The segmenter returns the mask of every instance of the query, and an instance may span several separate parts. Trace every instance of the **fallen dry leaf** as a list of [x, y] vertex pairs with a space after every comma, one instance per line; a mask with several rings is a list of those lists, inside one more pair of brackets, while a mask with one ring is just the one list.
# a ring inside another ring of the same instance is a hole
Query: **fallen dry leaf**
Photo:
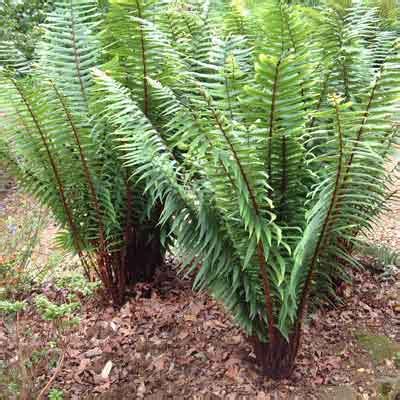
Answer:
[[76, 375], [80, 375], [88, 366], [91, 362], [91, 360], [87, 358], [84, 358], [80, 360], [80, 363], [75, 373]]
[[178, 338], [178, 339], [182, 340], [189, 336], [189, 333], [187, 331], [183, 331], [179, 333]]
[[102, 350], [98, 347], [95, 348], [90, 350], [89, 350], [83, 354], [88, 358], [92, 358], [98, 356], [102, 354]]
[[235, 336], [231, 336], [226, 339], [226, 341], [228, 344], [235, 345], [239, 344], [242, 340], [242, 336], [241, 335], [237, 335]]
[[191, 313], [189, 314], [185, 314], [184, 316], [184, 320], [187, 321], [191, 321], [193, 322], [197, 320], [197, 316], [195, 314], [191, 314]]
[[166, 362], [166, 360], [164, 355], [163, 355], [159, 357], [153, 362], [153, 366], [154, 366], [156, 371], [160, 371], [164, 370]]
[[236, 381], [238, 379], [240, 370], [238, 366], [236, 365], [232, 365], [234, 366], [229, 367], [225, 373], [225, 377], [226, 376], [231, 379]]
[[256, 400], [271, 400], [271, 395], [269, 394], [267, 394], [263, 391], [259, 392], [257, 394]]
[[95, 391], [100, 393], [104, 393], [109, 391], [111, 385], [111, 381], [110, 383], [109, 381], [104, 383], [100, 385], [98, 385], [96, 386]]
[[137, 390], [137, 396], [142, 398], [142, 396], [143, 398], [146, 392], [146, 386], [144, 382], [141, 382]]
[[113, 366], [113, 363], [110, 359], [105, 365], [102, 370], [101, 375], [101, 376], [104, 380], [108, 379], [109, 376]]

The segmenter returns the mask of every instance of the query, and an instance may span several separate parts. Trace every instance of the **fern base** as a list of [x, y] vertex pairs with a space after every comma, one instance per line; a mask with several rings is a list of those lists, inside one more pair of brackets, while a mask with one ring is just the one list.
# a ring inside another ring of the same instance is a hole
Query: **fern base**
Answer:
[[124, 246], [118, 251], [113, 252], [111, 255], [107, 254], [100, 254], [98, 258], [99, 272], [99, 276], [105, 289], [106, 294], [111, 298], [114, 306], [121, 306], [124, 304], [128, 287], [140, 282], [151, 282], [154, 278], [157, 268], [162, 265], [165, 251], [161, 243], [159, 232], [156, 231], [151, 234], [136, 235], [132, 227]]
[[277, 380], [289, 378], [293, 371], [295, 366], [295, 360], [299, 349], [300, 333], [300, 329], [297, 329], [290, 337], [288, 342], [278, 331], [275, 331], [273, 340], [269, 343], [262, 342], [258, 337], [252, 337], [251, 340], [256, 358], [257, 362], [259, 365], [264, 376]]
[[153, 280], [156, 269], [162, 264], [164, 256], [164, 252], [160, 242], [159, 235], [155, 235], [150, 239], [147, 237], [133, 241], [127, 248], [127, 255], [125, 267], [126, 269], [126, 277], [128, 285], [133, 285], [139, 282], [150, 282]]

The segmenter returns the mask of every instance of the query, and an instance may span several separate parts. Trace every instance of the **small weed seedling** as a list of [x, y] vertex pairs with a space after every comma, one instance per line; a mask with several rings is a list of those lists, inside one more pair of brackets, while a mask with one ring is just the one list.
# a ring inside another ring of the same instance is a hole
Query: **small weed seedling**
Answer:
[[[46, 343], [46, 347], [37, 344], [32, 338], [34, 334], [26, 335], [30, 328], [24, 324], [24, 315], [29, 305], [24, 301], [0, 301], [0, 314], [7, 323], [8, 332], [15, 338], [16, 357], [13, 357], [14, 362], [4, 362], [0, 367], [0, 390], [8, 395], [18, 398], [22, 400], [33, 398], [40, 400], [45, 398], [47, 392], [50, 399], [63, 399], [63, 392], [58, 389], [49, 390], [55, 379], [62, 368], [67, 351], [69, 334], [72, 329], [79, 324], [79, 318], [75, 315], [81, 304], [75, 301], [73, 296], [69, 296], [67, 303], [58, 305], [49, 300], [45, 295], [39, 295], [34, 299], [35, 307], [40, 316], [47, 322], [48, 331]], [[37, 377], [43, 374], [43, 369], [53, 369], [53, 373], [44, 386], [39, 390], [37, 386]]]

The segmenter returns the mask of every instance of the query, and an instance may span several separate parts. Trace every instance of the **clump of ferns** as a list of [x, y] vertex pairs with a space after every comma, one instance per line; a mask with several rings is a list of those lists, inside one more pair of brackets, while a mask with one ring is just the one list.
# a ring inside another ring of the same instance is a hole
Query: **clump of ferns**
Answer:
[[[103, 73], [97, 72], [97, 83], [103, 99], [113, 109], [105, 116], [114, 127], [128, 166], [138, 168], [150, 195], [163, 201], [161, 222], [173, 219], [172, 228], [186, 271], [196, 271], [195, 288], [206, 289], [223, 302], [249, 336], [259, 363], [264, 373], [274, 378], [288, 377], [291, 373], [300, 344], [302, 326], [310, 304], [319, 302], [335, 292], [335, 281], [347, 277], [349, 268], [358, 266], [352, 251], [359, 240], [358, 233], [372, 228], [387, 198], [385, 161], [398, 137], [393, 122], [400, 91], [399, 47], [391, 35], [379, 36], [379, 45], [371, 46], [370, 38], [375, 36], [378, 16], [374, 10], [356, 6], [340, 21], [335, 12], [323, 11], [314, 19], [282, 1], [271, 1], [259, 17], [262, 23], [254, 30], [254, 18], [248, 26], [254, 35], [238, 35], [234, 25], [238, 19], [231, 18], [222, 31], [212, 27], [213, 39], [205, 44], [208, 48], [197, 61], [180, 54], [159, 27], [143, 22], [144, 29], [151, 29], [153, 38], [162, 37], [164, 52], [180, 66], [179, 78], [172, 82], [162, 76], [147, 80], [156, 99], [157, 123], [142, 111], [140, 104], [130, 97], [130, 90]], [[179, 153], [181, 159], [176, 158], [176, 149], [186, 149]], [[246, 15], [241, 15], [240, 24], [246, 23]], [[311, 34], [318, 30], [324, 34]]]

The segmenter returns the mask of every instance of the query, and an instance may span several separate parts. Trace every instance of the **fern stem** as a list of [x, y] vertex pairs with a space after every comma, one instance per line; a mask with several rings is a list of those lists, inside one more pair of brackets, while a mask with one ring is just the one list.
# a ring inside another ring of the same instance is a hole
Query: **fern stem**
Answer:
[[65, 115], [70, 126], [79, 152], [79, 156], [82, 164], [85, 177], [87, 182], [94, 206], [98, 220], [100, 233], [100, 243], [102, 251], [106, 252], [105, 239], [105, 230], [103, 222], [98, 198], [92, 177], [90, 171], [87, 160], [84, 154], [79, 134], [78, 129], [74, 122], [71, 114], [66, 104], [65, 100], [59, 91], [54, 83], [50, 81], [50, 83], [63, 109]]
[[282, 140], [282, 169], [281, 190], [281, 210], [282, 216], [284, 213], [284, 209], [287, 202], [286, 195], [288, 188], [288, 162], [287, 157], [288, 159], [287, 150], [287, 139], [285, 135], [283, 135]]
[[[267, 270], [264, 247], [261, 241], [258, 241], [257, 247], [259, 263], [259, 267], [263, 282], [267, 315], [269, 327], [268, 333], [269, 335], [270, 343], [274, 342], [275, 336], [274, 314], [273, 313], [272, 295]], [[230, 140], [221, 120], [212, 105], [210, 99], [205, 98], [211, 111], [213, 117], [216, 122], [219, 129], [226, 141], [239, 168], [240, 173], [244, 181], [250, 197], [256, 215], [260, 218], [260, 209], [257, 203], [256, 199], [238, 155], [231, 141]]]
[[[190, 113], [191, 117], [193, 121], [197, 126], [199, 130], [203, 133], [208, 143], [210, 148], [212, 148], [213, 144], [211, 139], [205, 130], [202, 129], [201, 125], [197, 116], [193, 109], [189, 107], [189, 105], [182, 102], [174, 93], [177, 102]], [[218, 159], [220, 164], [229, 180], [231, 184], [234, 188], [238, 189], [231, 175], [221, 159], [219, 157]]]
[[342, 68], [343, 80], [344, 88], [344, 92], [346, 101], [350, 101], [350, 95], [349, 84], [349, 80], [347, 68], [344, 62], [343, 61]]
[[129, 177], [125, 175], [126, 193], [126, 220], [125, 227], [123, 235], [124, 239], [124, 245], [121, 251], [120, 260], [119, 277], [119, 281], [121, 288], [125, 286], [127, 278], [126, 274], [126, 270], [125, 266], [126, 266], [128, 247], [130, 244], [134, 233], [132, 223], [131, 225], [132, 219], [132, 192], [129, 183]]
[[280, 65], [282, 61], [280, 57], [276, 65], [275, 70], [273, 86], [272, 90], [271, 107], [269, 121], [269, 126], [268, 135], [269, 139], [268, 146], [268, 176], [270, 189], [269, 190], [269, 198], [272, 194], [272, 143], [274, 127], [277, 95], [278, 86], [279, 72]]
[[74, 8], [72, 0], [70, 0], [70, 9], [71, 23], [71, 27], [72, 47], [74, 56], [75, 66], [79, 82], [80, 88], [81, 93], [85, 101], [86, 104], [87, 102], [87, 98], [85, 89], [81, 73], [80, 60], [80, 55], [78, 49], [75, 28], [75, 21]]
[[[327, 73], [323, 83], [323, 86], [320, 93], [317, 104], [316, 103], [315, 111], [317, 111], [318, 112], [321, 108], [323, 101], [323, 99], [328, 88], [328, 84], [333, 70], [331, 68], [328, 73]], [[316, 121], [316, 117], [313, 115], [311, 118], [309, 125], [309, 128], [313, 128]]]
[[[140, 41], [142, 61], [143, 73], [143, 95], [144, 107], [143, 112], [148, 118], [149, 110], [149, 91], [147, 79], [147, 58], [145, 42], [144, 33], [143, 29], [140, 22], [138, 23], [139, 27]], [[140, 5], [139, 0], [136, 0], [137, 11], [138, 13], [138, 18], [142, 19], [142, 11]]]
[[[375, 81], [370, 93], [365, 111], [364, 111], [361, 124], [356, 136], [355, 141], [352, 146], [352, 147], [349, 159], [346, 164], [346, 170], [344, 176], [342, 188], [345, 189], [349, 178], [350, 178], [350, 170], [354, 160], [355, 155], [355, 151], [358, 145], [361, 141], [362, 135], [363, 135], [365, 126], [368, 120], [370, 110], [380, 79], [377, 78]], [[382, 64], [379, 70], [379, 78], [381, 78], [384, 68], [384, 64]], [[351, 236], [356, 237], [360, 229], [358, 227], [355, 231], [354, 229]], [[350, 243], [348, 246], [348, 251], [351, 252], [352, 246]], [[342, 202], [342, 198], [339, 202], [340, 206]]]
[[345, 175], [347, 177], [349, 173], [352, 164], [355, 156], [355, 150], [357, 146], [360, 142], [362, 136], [364, 132], [365, 126], [368, 120], [370, 109], [372, 105], [378, 85], [383, 74], [384, 64], [381, 65], [379, 72], [379, 80], [378, 76], [372, 88], [366, 108], [363, 114], [363, 118], [354, 143], [352, 147], [351, 153], [349, 159], [347, 163]]
[[[73, 118], [62, 95], [59, 91], [54, 83], [51, 80], [50, 83], [61, 105], [68, 122], [71, 128], [78, 149], [79, 155], [83, 169], [85, 178], [87, 182], [89, 190], [97, 217], [99, 226], [99, 232], [100, 256], [97, 267], [95, 267], [96, 271], [105, 284], [109, 282], [111, 275], [110, 271], [108, 271], [108, 256], [104, 225], [99, 202], [94, 183], [82, 146], [78, 129], [73, 120]], [[100, 266], [100, 272], [96, 269]]]
[[[343, 81], [344, 93], [346, 102], [350, 101], [349, 79], [348, 74], [347, 65], [346, 67], [345, 57], [342, 64], [341, 63]], [[339, 44], [339, 48], [340, 48], [339, 52], [337, 55], [339, 60], [340, 59], [339, 55], [341, 55], [343, 50], [344, 50], [344, 45], [342, 35], [338, 35]], [[344, 24], [345, 24], [344, 18], [340, 15], [338, 14], [339, 17], [343, 25]], [[343, 30], [343, 26], [342, 24], [342, 28]]]
[[336, 100], [335, 103], [335, 112], [338, 135], [339, 142], [338, 147], [339, 156], [336, 177], [331, 200], [317, 243], [310, 265], [299, 306], [298, 320], [298, 324], [301, 324], [303, 319], [306, 305], [311, 287], [312, 280], [319, 255], [325, 244], [327, 237], [326, 238], [327, 231], [330, 225], [332, 215], [337, 203], [337, 200], [340, 188], [340, 183], [342, 176], [344, 153], [344, 135], [341, 124], [339, 106]]
[[66, 199], [64, 187], [55, 161], [51, 153], [50, 148], [45, 135], [34, 112], [33, 111], [23, 91], [14, 79], [10, 78], [10, 80], [16, 89], [22, 100], [39, 134], [45, 148], [47, 156], [57, 184], [62, 204], [64, 209], [66, 213], [68, 223], [70, 227], [72, 235], [74, 239], [75, 245], [78, 252], [80, 258], [84, 266], [87, 267], [84, 257], [83, 253], [83, 249], [81, 245], [82, 240], [81, 240], [79, 232], [73, 219], [73, 215], [71, 210]]
[[[289, 36], [291, 42], [295, 53], [298, 54], [298, 47], [294, 38], [294, 33], [293, 35], [292, 27], [289, 20], [290, 20], [290, 16], [286, 13], [281, 13], [285, 16], [285, 20]], [[300, 82], [300, 87], [301, 97], [303, 100], [304, 105], [306, 105], [305, 93], [304, 82], [301, 78], [301, 76], [300, 71], [298, 74]]]
[[267, 312], [268, 322], [268, 331], [269, 341], [272, 345], [274, 343], [276, 336], [276, 330], [274, 320], [273, 309], [272, 296], [272, 292], [270, 287], [269, 278], [267, 272], [267, 265], [265, 259], [265, 254], [263, 246], [260, 240], [257, 245], [257, 252], [259, 263], [259, 267], [262, 278], [266, 308]]

